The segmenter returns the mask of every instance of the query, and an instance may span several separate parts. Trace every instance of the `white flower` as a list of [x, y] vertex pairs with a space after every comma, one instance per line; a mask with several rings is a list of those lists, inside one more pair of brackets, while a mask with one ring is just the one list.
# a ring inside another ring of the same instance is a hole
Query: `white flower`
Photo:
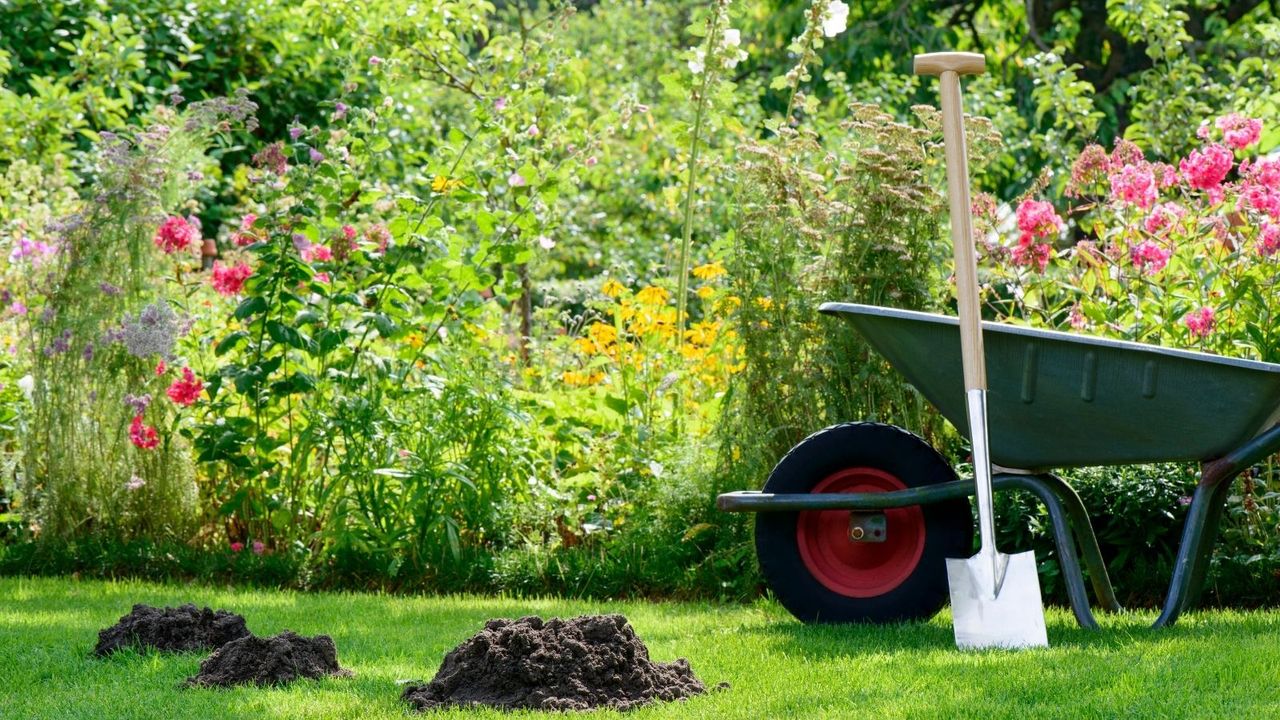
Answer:
[[822, 20], [822, 29], [825, 37], [834, 37], [847, 29], [849, 6], [841, 0], [832, 0]]
[[136, 475], [132, 475], [129, 481], [125, 483], [125, 489], [131, 492], [139, 490], [146, 484], [145, 480]]
[[22, 392], [25, 397], [28, 401], [32, 400], [34, 388], [34, 379], [32, 375], [28, 374], [18, 380], [16, 384]]
[[550, 250], [556, 246], [556, 242], [548, 236], [542, 235], [537, 238], [537, 242], [543, 249]]
[[740, 30], [730, 28], [725, 30], [722, 40], [721, 49], [724, 54], [723, 61], [723, 66], [727, 69], [732, 69], [740, 62], [748, 57], [746, 51], [740, 48], [741, 42]]
[[703, 73], [705, 62], [705, 50], [701, 47], [693, 48], [693, 56], [688, 61], [688, 67], [693, 74], [697, 75]]

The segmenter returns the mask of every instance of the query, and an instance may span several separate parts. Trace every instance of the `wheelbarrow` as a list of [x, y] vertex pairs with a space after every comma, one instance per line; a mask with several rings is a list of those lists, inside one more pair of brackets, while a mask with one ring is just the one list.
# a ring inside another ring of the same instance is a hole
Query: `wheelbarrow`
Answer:
[[[1185, 522], [1168, 593], [1154, 628], [1172, 624], [1194, 602], [1203, 582], [1225, 501], [1234, 477], [1280, 449], [1280, 365], [1081, 335], [983, 322], [989, 385], [987, 403], [995, 491], [1028, 490], [1046, 507], [1070, 604], [1081, 627], [1097, 628], [1081, 567], [1086, 567], [1097, 604], [1109, 611], [1120, 611], [1088, 514], [1077, 493], [1053, 469], [1176, 461], [1199, 461], [1200, 476]], [[971, 555], [973, 479], [960, 479], [945, 459], [922, 438], [894, 426], [856, 421], [823, 429], [800, 442], [775, 466], [762, 491], [729, 492], [717, 498], [720, 510], [757, 513], [755, 542], [762, 573], [780, 602], [797, 618], [811, 622], [890, 622], [929, 618], [942, 608], [948, 596], [947, 559]], [[955, 317], [856, 304], [826, 303], [818, 311], [845, 319], [950, 422], [968, 438], [958, 321]]]

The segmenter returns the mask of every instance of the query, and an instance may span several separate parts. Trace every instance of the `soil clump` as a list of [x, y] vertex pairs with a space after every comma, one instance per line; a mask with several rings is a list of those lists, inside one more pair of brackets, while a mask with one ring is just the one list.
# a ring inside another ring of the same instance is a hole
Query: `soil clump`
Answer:
[[104, 657], [124, 648], [132, 647], [141, 652], [152, 650], [163, 652], [184, 652], [213, 650], [230, 641], [250, 635], [243, 616], [225, 611], [199, 608], [192, 604], [160, 608], [136, 603], [130, 613], [120, 618], [116, 625], [99, 631], [99, 638], [93, 654]]
[[489, 620], [484, 629], [447, 654], [435, 678], [427, 685], [408, 685], [401, 697], [419, 711], [450, 707], [478, 705], [503, 709], [582, 710], [605, 707], [626, 711], [656, 701], [671, 701], [705, 693], [706, 689], [683, 658], [670, 663], [652, 663], [646, 647], [622, 615], [599, 615], [543, 621], [540, 617], [526, 617], [515, 620]]

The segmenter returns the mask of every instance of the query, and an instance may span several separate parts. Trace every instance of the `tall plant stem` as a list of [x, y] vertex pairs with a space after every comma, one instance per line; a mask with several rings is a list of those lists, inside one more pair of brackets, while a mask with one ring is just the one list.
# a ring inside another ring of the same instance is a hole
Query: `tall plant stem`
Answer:
[[699, 143], [707, 102], [707, 92], [711, 84], [712, 69], [716, 61], [714, 50], [716, 43], [720, 12], [714, 12], [710, 21], [701, 84], [696, 97], [695, 118], [691, 142], [682, 239], [679, 260], [679, 273], [677, 287], [677, 314], [676, 323], [678, 356], [682, 358], [686, 322], [689, 264], [692, 239], [693, 209], [696, 184]]

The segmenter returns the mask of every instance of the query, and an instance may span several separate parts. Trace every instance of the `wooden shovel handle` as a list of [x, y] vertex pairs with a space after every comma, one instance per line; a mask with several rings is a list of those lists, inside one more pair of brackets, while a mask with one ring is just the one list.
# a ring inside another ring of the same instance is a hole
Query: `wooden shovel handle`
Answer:
[[985, 57], [979, 54], [948, 52], [914, 56], [915, 74], [940, 76], [941, 84], [941, 114], [946, 155], [951, 234], [953, 243], [965, 390], [987, 389], [986, 373], [981, 332], [980, 300], [976, 269], [976, 253], [973, 239], [970, 192], [967, 165], [967, 151], [963, 123], [963, 111], [959, 78], [961, 74], [981, 74], [985, 69]]

